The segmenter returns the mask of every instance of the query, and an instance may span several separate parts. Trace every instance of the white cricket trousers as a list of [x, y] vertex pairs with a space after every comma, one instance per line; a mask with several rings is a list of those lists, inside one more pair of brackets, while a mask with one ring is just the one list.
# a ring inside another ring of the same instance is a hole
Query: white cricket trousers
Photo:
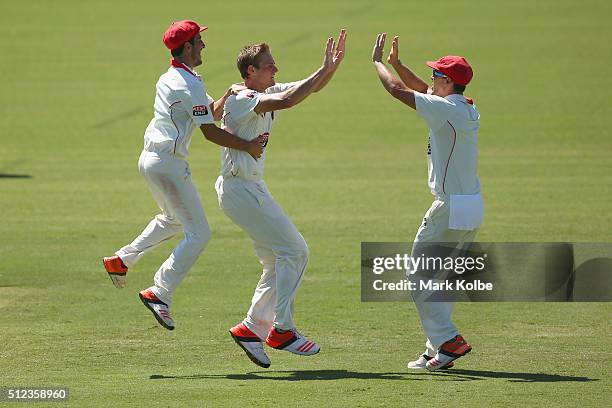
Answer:
[[[449, 228], [450, 202], [436, 199], [426, 213], [422, 224], [417, 232], [412, 249], [412, 256], [417, 257], [421, 255], [430, 243], [453, 243], [458, 252], [461, 251], [473, 241], [478, 229], [468, 230], [454, 230]], [[426, 354], [433, 357], [442, 344], [459, 334], [457, 329], [452, 320], [452, 314], [454, 307], [454, 302], [428, 302], [425, 296], [419, 296], [412, 293], [413, 300], [416, 306], [424, 332], [427, 338], [426, 347]]]
[[185, 236], [155, 274], [153, 291], [158, 298], [171, 306], [172, 296], [178, 286], [206, 246], [212, 235], [197, 191], [191, 179], [191, 171], [186, 161], [168, 153], [159, 153], [143, 150], [138, 163], [139, 169], [161, 211], [132, 242], [116, 252], [126, 266], [131, 267], [137, 263], [145, 253], [173, 237], [182, 230]]
[[261, 339], [265, 339], [272, 326], [286, 330], [295, 328], [293, 317], [294, 300], [302, 279], [308, 260], [309, 252], [306, 242], [295, 226], [271, 195], [263, 181], [254, 181], [236, 177], [219, 177], [215, 185], [221, 209], [232, 221], [243, 229], [252, 238], [255, 251], [263, 268], [263, 272], [255, 290], [250, 307], [244, 320], [245, 325]]

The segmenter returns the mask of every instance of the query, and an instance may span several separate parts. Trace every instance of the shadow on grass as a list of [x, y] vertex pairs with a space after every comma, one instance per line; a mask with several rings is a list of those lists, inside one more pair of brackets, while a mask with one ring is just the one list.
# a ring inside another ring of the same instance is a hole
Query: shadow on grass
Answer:
[[2, 163], [0, 167], [0, 178], [12, 179], [21, 178], [32, 178], [32, 176], [28, 174], [18, 174], [6, 172], [9, 170], [17, 166], [22, 165], [28, 160], [21, 158], [8, 163]]
[[457, 377], [456, 381], [475, 380], [482, 380], [487, 378], [502, 379], [506, 379], [510, 382], [531, 382], [538, 383], [561, 382], [584, 382], [599, 381], [599, 379], [594, 379], [586, 377], [570, 376], [542, 373], [521, 373], [498, 371], [470, 370], [461, 369], [454, 369], [441, 372], [439, 371], [435, 374], [443, 374], [437, 377], [442, 378]]
[[561, 382], [584, 382], [599, 381], [599, 379], [593, 379], [586, 377], [569, 376], [541, 373], [520, 373], [496, 371], [454, 369], [446, 371], [439, 371], [435, 373], [430, 373], [426, 371], [396, 373], [392, 372], [381, 373], [369, 372], [356, 372], [344, 370], [321, 370], [252, 372], [241, 374], [216, 374], [168, 375], [152, 374], [149, 378], [154, 380], [173, 379], [217, 379], [240, 380], [270, 380], [293, 381], [326, 380], [358, 379], [369, 380], [404, 380], [415, 381], [422, 380], [445, 381], [480, 381], [488, 378], [499, 379], [505, 379], [511, 382], [527, 382], [538, 383]]
[[0, 178], [32, 178], [32, 176], [31, 175], [23, 174], [14, 174], [0, 173]]
[[241, 374], [201, 374], [178, 376], [150, 375], [149, 379], [218, 379], [241, 380], [271, 380], [294, 381], [323, 380], [358, 379], [371, 380], [423, 380], [426, 378], [408, 378], [403, 375], [406, 373], [379, 373], [355, 372], [344, 370], [304, 370], [302, 371], [276, 371], [252, 372]]

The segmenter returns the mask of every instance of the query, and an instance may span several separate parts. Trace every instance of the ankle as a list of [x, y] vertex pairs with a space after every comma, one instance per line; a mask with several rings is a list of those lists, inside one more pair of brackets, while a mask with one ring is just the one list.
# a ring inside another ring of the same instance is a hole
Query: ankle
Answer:
[[291, 330], [286, 330], [276, 327], [273, 328], [277, 331], [275, 332], [277, 332], [281, 334], [285, 333]]

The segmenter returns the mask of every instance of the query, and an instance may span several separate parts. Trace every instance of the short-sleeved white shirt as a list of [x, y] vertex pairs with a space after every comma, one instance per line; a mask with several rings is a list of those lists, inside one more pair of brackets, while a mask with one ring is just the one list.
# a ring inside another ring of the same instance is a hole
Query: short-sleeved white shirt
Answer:
[[[280, 83], [268, 88], [262, 93], [249, 89], [244, 90], [235, 95], [231, 95], [225, 102], [222, 124], [223, 129], [245, 140], [250, 141], [262, 135], [270, 137], [273, 123], [277, 114], [273, 111], [258, 115], [254, 110], [262, 94], [270, 94], [282, 92], [297, 84], [297, 82]], [[263, 178], [266, 149], [258, 160], [253, 159], [247, 152], [226, 147], [221, 147], [221, 175], [225, 177], [239, 177], [251, 180], [259, 180]]]
[[477, 173], [478, 161], [478, 134], [480, 115], [474, 103], [459, 94], [453, 94], [444, 98], [437, 96], [414, 92], [417, 114], [426, 120], [430, 129], [428, 143], [428, 166], [429, 186], [433, 195], [437, 197], [445, 197], [451, 195], [468, 195], [480, 193], [480, 185]]
[[213, 114], [210, 105], [215, 101], [207, 93], [205, 85], [201, 77], [183, 64], [172, 60], [172, 65], [159, 79], [156, 85], [156, 94], [154, 106], [154, 117], [149, 124], [144, 135], [145, 149], [151, 150], [162, 153], [169, 153], [182, 158], [187, 158], [192, 133], [196, 126], [209, 123], [214, 123]]

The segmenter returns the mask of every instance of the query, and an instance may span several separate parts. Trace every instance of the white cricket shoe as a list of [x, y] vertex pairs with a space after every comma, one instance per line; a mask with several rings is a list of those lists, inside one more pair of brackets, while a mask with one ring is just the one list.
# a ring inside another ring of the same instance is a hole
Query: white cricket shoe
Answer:
[[[410, 361], [407, 366], [407, 368], [417, 370], [426, 369], [426, 366], [427, 362], [433, 358], [425, 354], [422, 354], [418, 359], [414, 361]], [[439, 369], [448, 369], [453, 367], [454, 363], [452, 361]]]
[[267, 368], [272, 364], [264, 349], [262, 340], [249, 329], [245, 324], [241, 322], [229, 330], [230, 333], [235, 342], [241, 347], [252, 362], [260, 367]]
[[273, 348], [286, 351], [300, 355], [308, 356], [316, 354], [320, 351], [320, 347], [316, 342], [309, 340], [302, 335], [295, 329], [290, 330], [282, 333], [278, 332], [274, 326], [270, 331], [266, 340], [266, 344]]
[[169, 310], [169, 306], [158, 298], [152, 291], [150, 287], [140, 292], [139, 296], [143, 304], [151, 311], [158, 322], [161, 326], [169, 330], [174, 330], [175, 326], [174, 322], [170, 315]]

